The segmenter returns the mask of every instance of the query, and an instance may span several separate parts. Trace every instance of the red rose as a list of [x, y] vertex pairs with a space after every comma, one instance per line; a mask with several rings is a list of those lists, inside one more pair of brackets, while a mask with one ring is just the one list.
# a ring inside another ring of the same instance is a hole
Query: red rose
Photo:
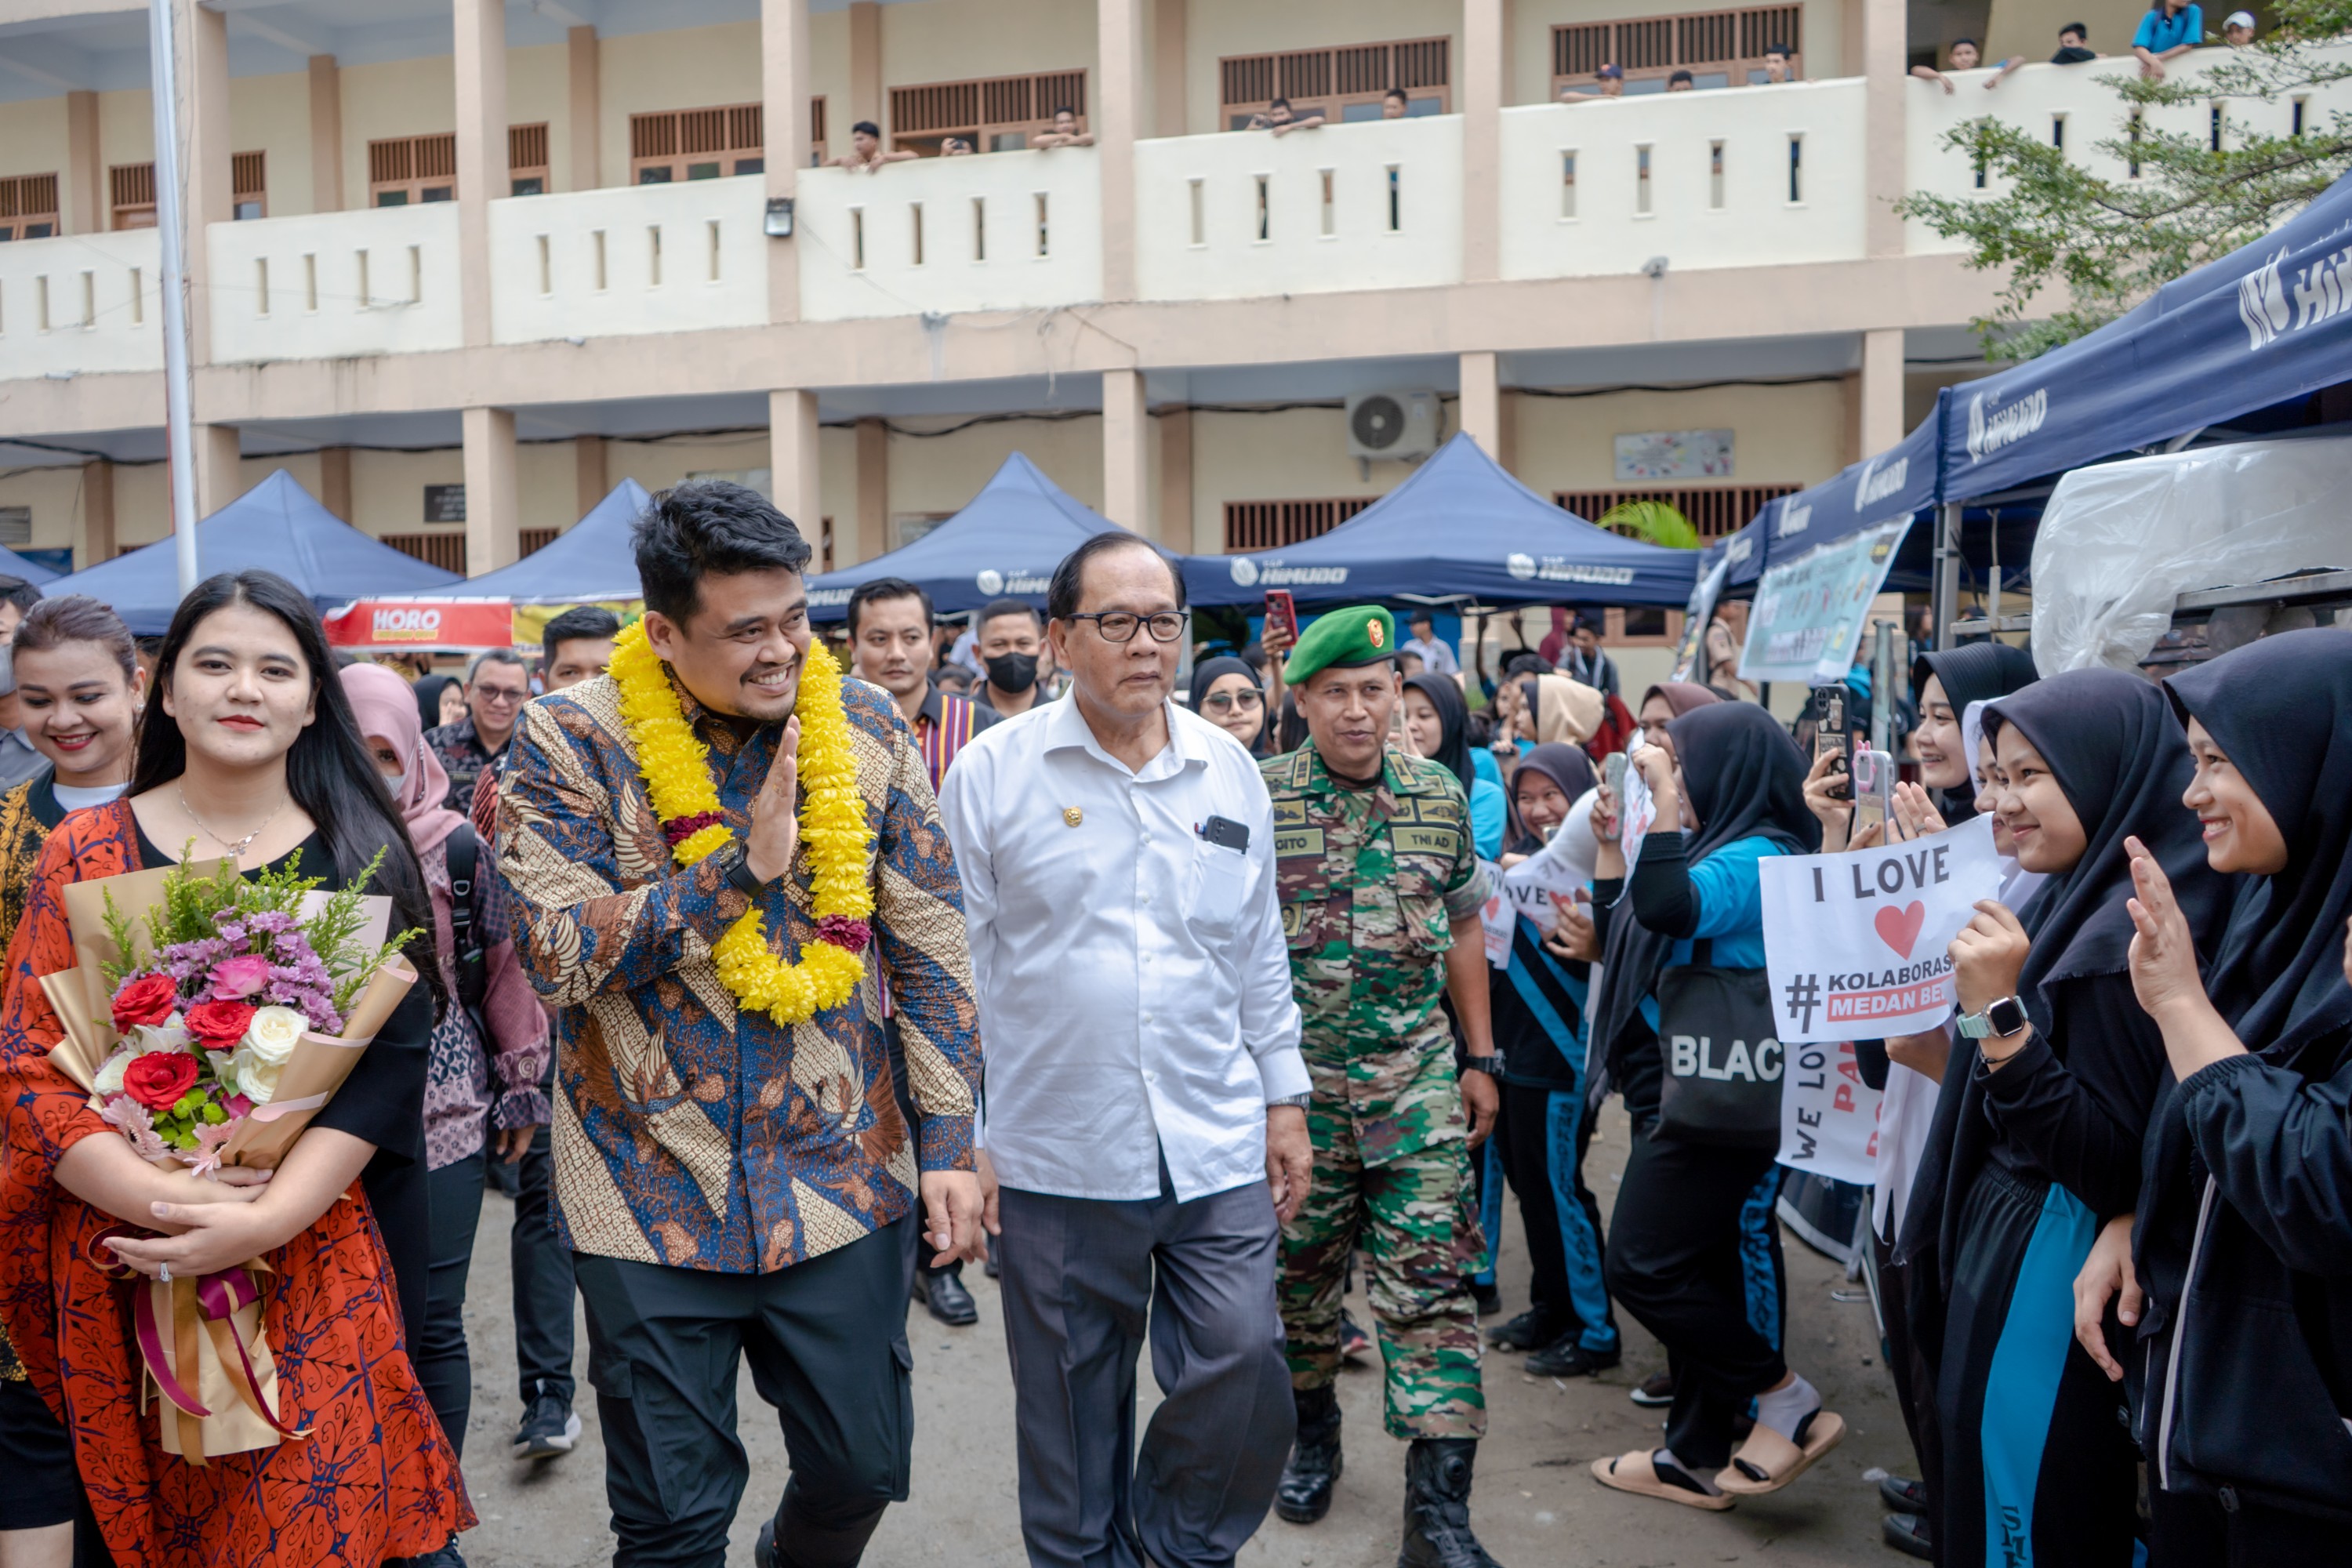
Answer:
[[118, 1031], [128, 1031], [131, 1026], [162, 1025], [178, 1005], [175, 984], [167, 975], [151, 973], [132, 978], [119, 990], [111, 1003], [112, 1020]]
[[205, 1047], [226, 1050], [233, 1047], [245, 1036], [257, 1009], [242, 1000], [215, 999], [196, 1003], [185, 1011], [185, 1027]]
[[196, 1058], [182, 1050], [152, 1051], [133, 1058], [126, 1067], [123, 1079], [125, 1091], [149, 1110], [160, 1113], [169, 1110], [197, 1083], [200, 1068]]

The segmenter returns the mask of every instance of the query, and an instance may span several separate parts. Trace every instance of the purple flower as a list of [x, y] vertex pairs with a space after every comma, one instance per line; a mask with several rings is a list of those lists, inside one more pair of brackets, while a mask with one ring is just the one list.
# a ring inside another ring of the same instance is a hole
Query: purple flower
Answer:
[[227, 958], [214, 965], [210, 973], [210, 996], [214, 999], [245, 999], [260, 991], [269, 979], [271, 967], [268, 956], [247, 953]]

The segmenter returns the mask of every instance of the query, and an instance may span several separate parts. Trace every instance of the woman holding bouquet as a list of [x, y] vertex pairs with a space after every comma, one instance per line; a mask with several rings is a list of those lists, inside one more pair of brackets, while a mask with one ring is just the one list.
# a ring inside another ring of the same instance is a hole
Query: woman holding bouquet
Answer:
[[[75, 964], [62, 897], [66, 884], [194, 858], [230, 858], [250, 874], [303, 854], [300, 869], [335, 887], [383, 855], [372, 890], [391, 897], [394, 929], [429, 929], [430, 905], [414, 849], [358, 732], [311, 605], [281, 577], [251, 571], [210, 578], [183, 602], [159, 654], [154, 699], [141, 734], [130, 797], [67, 820], [50, 837], [8, 960], [9, 986], [1, 1017], [0, 1313], [37, 1390], [73, 1434], [80, 1476], [110, 1552], [125, 1563], [372, 1564], [440, 1551], [472, 1521], [451, 1453], [404, 1352], [404, 1325], [423, 1321], [426, 1269], [423, 1117], [428, 1038], [441, 981], [432, 963], [266, 1185], [236, 1186], [149, 1166], [45, 1055], [63, 1032], [37, 978]], [[155, 1415], [141, 1409], [142, 1362], [111, 1261], [144, 1275], [199, 1278], [261, 1258], [265, 1333], [277, 1359], [278, 1418], [307, 1436], [194, 1464], [163, 1450]], [[124, 1224], [164, 1234], [134, 1239], [120, 1234]]]
[[[111, 803], [128, 788], [135, 727], [145, 686], [131, 636], [115, 613], [86, 595], [41, 600], [20, 625], [15, 639], [15, 675], [25, 731], [53, 768], [0, 795], [0, 946], [7, 942], [22, 916], [43, 845], [68, 812]], [[10, 1480], [0, 1491], [0, 1562], [11, 1568], [62, 1568], [73, 1556], [73, 1527], [81, 1495], [69, 1436], [29, 1383], [0, 1325], [0, 1466]]]

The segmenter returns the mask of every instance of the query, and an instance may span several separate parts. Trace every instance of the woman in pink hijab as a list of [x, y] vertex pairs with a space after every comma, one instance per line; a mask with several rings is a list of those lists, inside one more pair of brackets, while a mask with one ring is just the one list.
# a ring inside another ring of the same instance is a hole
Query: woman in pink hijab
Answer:
[[[550, 1121], [550, 1100], [541, 1085], [550, 1060], [547, 1020], [514, 952], [501, 885], [466, 816], [443, 805], [450, 784], [441, 763], [423, 741], [423, 728], [412, 687], [386, 667], [355, 663], [339, 673], [361, 732], [415, 845], [433, 905], [436, 952], [452, 1004], [433, 1034], [425, 1110], [431, 1231], [431, 1266], [425, 1321], [411, 1335], [411, 1358], [451, 1447], [462, 1455], [473, 1382], [461, 1311], [494, 1134], [499, 1157], [520, 1158], [536, 1127]], [[470, 884], [470, 895], [461, 902], [455, 892], [459, 879]]]

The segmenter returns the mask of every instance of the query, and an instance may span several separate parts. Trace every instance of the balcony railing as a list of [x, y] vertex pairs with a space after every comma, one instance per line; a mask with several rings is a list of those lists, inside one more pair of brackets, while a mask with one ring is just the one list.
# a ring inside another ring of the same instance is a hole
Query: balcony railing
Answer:
[[493, 338], [499, 342], [750, 326], [768, 319], [767, 240], [761, 230], [765, 184], [759, 175], [503, 199], [488, 205]]
[[162, 369], [157, 235], [151, 229], [0, 243], [0, 376], [32, 377], [87, 373], [154, 371]]
[[359, 356], [450, 349], [462, 343], [457, 207], [450, 202], [214, 224], [207, 230], [213, 358], [221, 363]]

